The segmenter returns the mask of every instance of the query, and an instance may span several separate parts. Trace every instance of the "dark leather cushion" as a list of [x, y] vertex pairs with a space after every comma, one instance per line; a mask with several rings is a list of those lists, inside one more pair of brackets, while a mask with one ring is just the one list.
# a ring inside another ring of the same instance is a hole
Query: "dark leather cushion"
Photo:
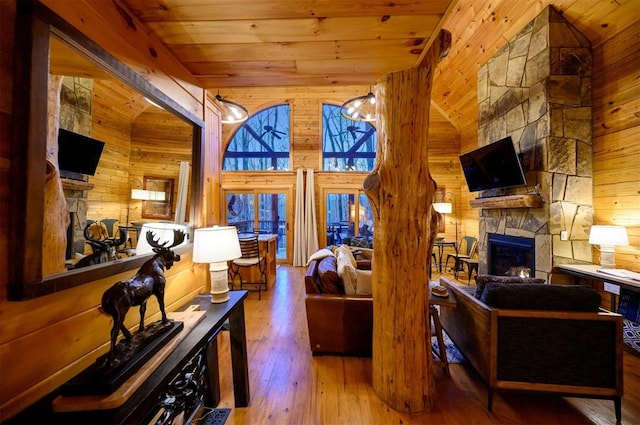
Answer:
[[523, 278], [515, 276], [507, 276], [485, 275], [476, 275], [475, 279], [476, 281], [476, 288], [474, 294], [476, 298], [480, 299], [485, 287], [488, 282], [502, 283], [509, 284], [529, 284], [546, 283], [545, 279], [539, 278]]
[[599, 293], [591, 287], [574, 285], [570, 286], [561, 285], [522, 284], [514, 285], [490, 282], [486, 284], [480, 300], [489, 306], [495, 308], [558, 311], [591, 312], [598, 312], [601, 298]]
[[318, 266], [318, 274], [320, 278], [321, 292], [328, 294], [344, 294], [344, 285], [340, 277], [337, 272], [337, 260], [333, 255], [322, 259]]

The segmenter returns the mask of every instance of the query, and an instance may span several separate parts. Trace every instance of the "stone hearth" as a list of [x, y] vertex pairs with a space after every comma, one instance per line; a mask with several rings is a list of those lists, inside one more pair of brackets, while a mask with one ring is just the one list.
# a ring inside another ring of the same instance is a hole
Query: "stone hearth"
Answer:
[[[591, 248], [587, 241], [593, 215], [592, 198], [591, 55], [591, 43], [555, 9], [550, 6], [531, 22], [485, 65], [478, 72], [479, 129], [478, 134], [478, 146], [483, 146], [508, 136], [512, 137], [516, 150], [520, 154], [529, 187], [508, 190], [507, 195], [539, 192], [545, 202], [541, 208], [518, 208], [482, 209], [480, 216], [479, 243], [479, 273], [487, 273], [487, 234], [492, 233], [531, 238], [535, 239], [535, 277], [547, 278], [555, 264], [591, 260]], [[561, 231], [566, 231], [569, 240], [561, 240]]]

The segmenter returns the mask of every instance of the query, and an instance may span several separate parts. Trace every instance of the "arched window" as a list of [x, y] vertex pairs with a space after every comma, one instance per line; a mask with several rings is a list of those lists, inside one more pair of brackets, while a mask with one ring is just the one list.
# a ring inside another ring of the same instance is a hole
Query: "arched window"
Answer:
[[264, 109], [250, 117], [233, 135], [225, 153], [223, 163], [223, 170], [231, 171], [248, 170], [290, 170], [290, 164], [290, 130], [290, 108], [288, 104], [281, 104]]
[[343, 117], [340, 112], [340, 105], [323, 104], [322, 111], [323, 164], [323, 171], [371, 171], [374, 165], [377, 145], [377, 133], [375, 128], [368, 122], [353, 121]]

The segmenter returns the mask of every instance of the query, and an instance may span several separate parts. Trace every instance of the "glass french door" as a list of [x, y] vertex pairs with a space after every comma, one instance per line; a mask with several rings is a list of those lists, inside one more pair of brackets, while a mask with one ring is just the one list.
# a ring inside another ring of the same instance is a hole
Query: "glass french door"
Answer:
[[280, 262], [289, 262], [288, 249], [287, 201], [287, 193], [256, 190], [230, 190], [225, 192], [227, 211], [227, 224], [237, 227], [240, 233], [251, 233], [272, 234], [276, 235], [276, 244], [277, 248], [276, 259]]
[[360, 190], [325, 190], [325, 203], [326, 245], [343, 244], [364, 247], [372, 247], [373, 241], [373, 215], [367, 196]]

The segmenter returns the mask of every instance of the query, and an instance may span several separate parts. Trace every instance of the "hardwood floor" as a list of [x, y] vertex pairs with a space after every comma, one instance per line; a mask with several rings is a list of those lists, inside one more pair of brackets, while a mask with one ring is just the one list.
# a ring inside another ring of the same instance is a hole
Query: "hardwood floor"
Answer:
[[[251, 400], [248, 408], [234, 408], [228, 333], [222, 333], [219, 338], [222, 401], [218, 406], [232, 408], [226, 425], [277, 424], [431, 424], [614, 424], [615, 418], [612, 401], [516, 393], [496, 395], [492, 413], [486, 410], [486, 387], [470, 366], [459, 364], [450, 365], [451, 377], [446, 377], [441, 368], [434, 368], [433, 376], [437, 394], [434, 407], [430, 412], [417, 414], [399, 413], [389, 408], [378, 399], [371, 386], [371, 358], [331, 356], [312, 356], [309, 348], [304, 301], [303, 267], [279, 266], [275, 286], [262, 294], [262, 300], [258, 302], [257, 293], [252, 292], [245, 303]], [[624, 373], [623, 424], [640, 424], [640, 357], [624, 352]]]

